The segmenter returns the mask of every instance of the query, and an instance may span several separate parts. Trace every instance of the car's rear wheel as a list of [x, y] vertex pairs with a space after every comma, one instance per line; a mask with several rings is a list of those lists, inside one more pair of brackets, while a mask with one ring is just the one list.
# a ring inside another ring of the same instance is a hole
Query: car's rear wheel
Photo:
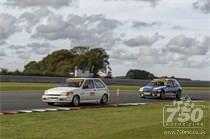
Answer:
[[163, 90], [160, 94], [160, 97], [163, 101], [165, 98], [165, 92]]
[[46, 104], [50, 105], [54, 105], [56, 103], [52, 102], [49, 102]]
[[100, 103], [103, 104], [107, 104], [108, 102], [108, 94], [107, 96], [106, 94], [102, 96]]
[[179, 100], [181, 99], [181, 91], [179, 89], [176, 94], [176, 99]]
[[77, 107], [78, 105], [79, 107], [80, 101], [80, 100], [79, 96], [74, 96], [72, 100], [72, 105]]

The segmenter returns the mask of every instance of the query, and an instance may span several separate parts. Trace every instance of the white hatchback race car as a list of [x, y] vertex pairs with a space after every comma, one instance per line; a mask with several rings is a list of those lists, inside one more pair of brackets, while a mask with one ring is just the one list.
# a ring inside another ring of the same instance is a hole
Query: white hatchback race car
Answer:
[[46, 90], [43, 96], [42, 97], [42, 101], [49, 104], [49, 105], [53, 105], [56, 103], [71, 103], [75, 106], [79, 106], [80, 103], [99, 102], [102, 104], [107, 104], [109, 100], [109, 96], [110, 96], [108, 87], [106, 85], [101, 79], [93, 78], [68, 78], [67, 81], [66, 87], [58, 87]]

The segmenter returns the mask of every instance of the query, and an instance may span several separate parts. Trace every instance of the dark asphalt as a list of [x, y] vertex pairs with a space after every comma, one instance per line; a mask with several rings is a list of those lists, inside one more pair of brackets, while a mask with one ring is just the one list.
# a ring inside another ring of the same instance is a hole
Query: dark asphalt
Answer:
[[[50, 106], [46, 104], [41, 101], [41, 97], [43, 93], [43, 91], [33, 91], [27, 92], [13, 91], [5, 92], [0, 92], [0, 112], [14, 110], [25, 110], [32, 109], [49, 108], [58, 107], [58, 105], [56, 106]], [[165, 100], [155, 99], [145, 99], [138, 97], [137, 92], [138, 91], [121, 91], [120, 94], [120, 103], [141, 103], [158, 102], [167, 101], [171, 101], [175, 100], [173, 98], [169, 98]], [[182, 96], [186, 96], [188, 95], [193, 100], [210, 100], [210, 93], [208, 92], [197, 92], [193, 93], [187, 93]], [[110, 102], [111, 104], [115, 103], [116, 98], [115, 100], [116, 93], [113, 91], [109, 93], [111, 94], [110, 98]], [[65, 105], [67, 106], [63, 106], [63, 107], [67, 107], [70, 105]], [[82, 105], [86, 105], [88, 104], [84, 104]]]

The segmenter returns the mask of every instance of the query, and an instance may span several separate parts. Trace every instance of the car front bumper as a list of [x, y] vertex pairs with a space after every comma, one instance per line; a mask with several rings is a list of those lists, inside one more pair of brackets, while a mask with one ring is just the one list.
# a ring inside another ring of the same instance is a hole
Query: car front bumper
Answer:
[[139, 96], [142, 97], [160, 97], [160, 93], [158, 92], [139, 92]]
[[67, 103], [72, 102], [72, 100], [73, 96], [53, 96], [43, 95], [42, 97], [42, 101], [47, 103], [50, 102], [58, 103], [62, 102]]

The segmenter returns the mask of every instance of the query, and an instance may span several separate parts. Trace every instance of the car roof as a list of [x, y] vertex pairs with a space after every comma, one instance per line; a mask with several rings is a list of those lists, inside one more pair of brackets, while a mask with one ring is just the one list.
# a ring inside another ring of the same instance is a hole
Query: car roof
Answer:
[[94, 79], [100, 79], [98, 78], [69, 78], [65, 80], [67, 81], [65, 82], [68, 82], [72, 80], [81, 80]]
[[154, 79], [151, 81], [160, 82], [165, 82], [169, 80], [174, 80], [176, 79], [166, 78], [161, 78], [159, 79]]

